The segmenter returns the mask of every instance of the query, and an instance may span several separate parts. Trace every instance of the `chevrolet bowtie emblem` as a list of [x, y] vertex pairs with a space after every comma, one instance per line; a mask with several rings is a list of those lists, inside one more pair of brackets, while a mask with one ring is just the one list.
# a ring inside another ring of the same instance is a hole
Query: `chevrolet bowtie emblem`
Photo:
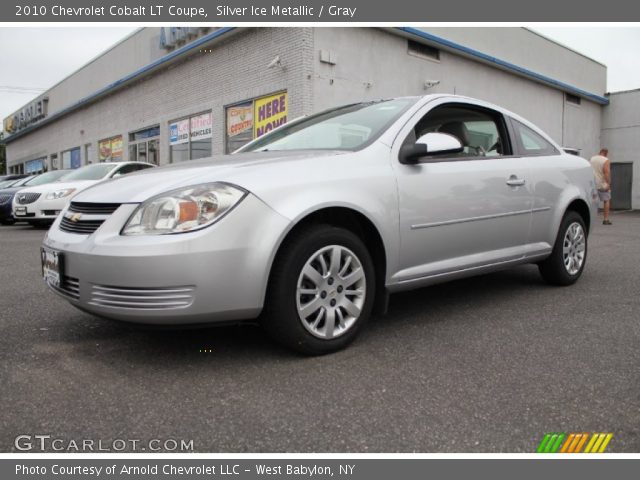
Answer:
[[81, 219], [82, 215], [81, 213], [73, 213], [72, 215], [67, 217], [69, 220], [75, 223], [79, 221]]

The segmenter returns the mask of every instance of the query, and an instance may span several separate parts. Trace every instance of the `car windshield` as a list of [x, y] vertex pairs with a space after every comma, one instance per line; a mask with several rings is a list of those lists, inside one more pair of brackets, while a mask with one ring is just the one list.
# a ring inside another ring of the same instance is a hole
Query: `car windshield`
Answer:
[[69, 174], [64, 177], [64, 181], [91, 180], [99, 180], [103, 178], [114, 168], [114, 164], [95, 164], [93, 165], [85, 166]]
[[58, 180], [65, 175], [69, 174], [69, 170], [55, 170], [50, 172], [44, 173], [35, 177], [31, 177], [24, 185], [33, 186], [41, 185], [53, 182]]
[[239, 150], [243, 152], [322, 149], [335, 150], [357, 150], [366, 146], [379, 136], [403, 113], [416, 102], [417, 98], [402, 98], [398, 99], [353, 104], [322, 112], [280, 128]]
[[0, 182], [0, 188], [7, 188], [9, 187], [18, 181], [19, 180], [13, 179], [9, 180], [5, 180]]
[[11, 185], [11, 187], [17, 187], [26, 185], [29, 181], [30, 180], [32, 180], [37, 177], [33, 176], [29, 176], [16, 180], [15, 179]]

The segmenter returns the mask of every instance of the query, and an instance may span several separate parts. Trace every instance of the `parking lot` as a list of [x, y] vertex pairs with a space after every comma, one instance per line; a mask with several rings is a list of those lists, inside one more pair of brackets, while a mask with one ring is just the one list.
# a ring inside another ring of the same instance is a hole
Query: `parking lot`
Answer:
[[14, 438], [21, 434], [46, 434], [67, 439], [192, 439], [196, 452], [533, 452], [546, 432], [613, 432], [608, 452], [638, 452], [640, 448], [640, 213], [614, 214], [612, 227], [598, 226], [590, 238], [589, 260], [583, 277], [574, 287], [560, 288], [545, 285], [533, 265], [393, 296], [388, 315], [375, 318], [350, 349], [319, 358], [300, 357], [275, 345], [254, 326], [235, 326], [203, 330], [165, 331], [131, 328], [84, 314], [49, 292], [40, 279], [39, 246], [46, 231], [19, 225], [0, 228], [2, 284], [0, 312], [0, 451], [14, 451]]

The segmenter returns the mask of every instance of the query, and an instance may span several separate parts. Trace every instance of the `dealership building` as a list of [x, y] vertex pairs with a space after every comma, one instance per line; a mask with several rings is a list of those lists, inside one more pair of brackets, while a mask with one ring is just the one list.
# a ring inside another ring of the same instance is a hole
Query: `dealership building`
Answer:
[[[609, 127], [618, 125], [614, 117], [627, 114], [609, 111], [611, 105], [624, 111], [626, 106], [606, 94], [606, 66], [524, 28], [349, 28], [326, 27], [240, 28], [151, 27], [141, 28], [4, 120], [8, 172], [14, 173], [76, 167], [103, 161], [137, 160], [163, 165], [230, 152], [290, 119], [344, 103], [397, 96], [453, 93], [483, 99], [503, 106], [535, 122], [562, 145], [578, 149], [582, 156], [591, 157], [607, 141], [614, 162], [626, 165], [622, 171], [614, 164], [614, 179], [632, 173], [640, 179], [640, 165], [632, 155], [615, 157], [617, 137]], [[640, 185], [631, 184], [618, 201], [640, 209]]]

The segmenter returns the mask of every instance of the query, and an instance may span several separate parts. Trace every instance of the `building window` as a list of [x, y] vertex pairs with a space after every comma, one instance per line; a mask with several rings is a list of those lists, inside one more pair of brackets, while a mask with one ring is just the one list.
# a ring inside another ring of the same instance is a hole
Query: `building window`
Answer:
[[288, 95], [286, 91], [253, 99], [226, 107], [226, 116], [225, 149], [226, 153], [231, 153], [251, 141], [286, 123], [288, 118]]
[[25, 173], [29, 174], [33, 174], [45, 172], [47, 170], [46, 165], [46, 156], [45, 158], [41, 158], [28, 161], [25, 164]]
[[121, 134], [110, 138], [101, 140], [98, 142], [99, 158], [99, 162], [115, 162], [123, 160], [123, 138]]
[[231, 153], [249, 142], [253, 139], [253, 101], [227, 107], [226, 112], [226, 153]]
[[408, 40], [408, 53], [415, 56], [426, 59], [440, 61], [440, 52], [437, 48], [418, 42], [412, 40]]
[[155, 126], [141, 130], [136, 131], [129, 134], [129, 161], [136, 161], [150, 163], [155, 165], [159, 165], [159, 151], [160, 129], [159, 125], [155, 125]]
[[169, 122], [170, 163], [173, 163], [207, 157], [211, 156], [212, 148], [212, 113], [208, 112]]
[[62, 169], [75, 169], [81, 167], [81, 162], [80, 147], [76, 147], [62, 152]]
[[565, 96], [566, 102], [576, 105], [580, 105], [581, 103], [581, 98], [578, 96], [572, 94], [566, 93]]

